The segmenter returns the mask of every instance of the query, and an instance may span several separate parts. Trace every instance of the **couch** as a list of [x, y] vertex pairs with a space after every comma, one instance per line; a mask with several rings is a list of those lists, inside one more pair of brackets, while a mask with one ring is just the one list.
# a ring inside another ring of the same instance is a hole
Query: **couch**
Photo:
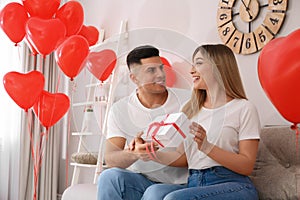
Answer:
[[[253, 172], [250, 177], [258, 190], [260, 199], [265, 200], [293, 200], [300, 199], [300, 160], [298, 159], [300, 155], [297, 136], [294, 130], [291, 130], [289, 126], [271, 126], [262, 128], [261, 138], [256, 164]], [[67, 188], [63, 194], [62, 200], [79, 200], [83, 199], [88, 200], [96, 200], [97, 189], [95, 184], [79, 184]]]
[[300, 199], [300, 168], [299, 151], [300, 145], [299, 147], [297, 136], [295, 131], [291, 130], [289, 126], [271, 126], [263, 128], [261, 135], [261, 140], [259, 146], [259, 150], [255, 167], [251, 177], [255, 185], [258, 190], [260, 199], [271, 200], [293, 200]]

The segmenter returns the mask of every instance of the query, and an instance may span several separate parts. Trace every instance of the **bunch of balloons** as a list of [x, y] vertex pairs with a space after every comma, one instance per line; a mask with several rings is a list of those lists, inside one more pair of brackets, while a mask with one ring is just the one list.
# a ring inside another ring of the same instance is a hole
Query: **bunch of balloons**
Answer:
[[34, 111], [34, 112], [38, 117], [42, 125], [47, 129], [48, 129], [61, 119], [64, 115], [69, 109], [70, 105], [70, 101], [68, 96], [62, 93], [50, 93], [44, 90], [44, 85], [45, 81], [44, 77], [42, 73], [38, 71], [32, 71], [28, 73], [10, 72], [6, 74], [3, 79], [4, 86], [6, 90], [10, 97], [14, 100], [16, 104], [27, 112], [32, 106]]
[[54, 51], [56, 60], [59, 66], [62, 70], [71, 80], [80, 73], [80, 71], [84, 68], [85, 62], [84, 62], [89, 53], [89, 47], [97, 43], [99, 36], [98, 30], [93, 26], [87, 26], [83, 24], [84, 18], [84, 11], [82, 6], [78, 1], [72, 0], [61, 5], [61, 0], [22, 0], [22, 3], [13, 2], [6, 5], [0, 12], [0, 25], [4, 32], [15, 45], [25, 40], [34, 55], [40, 54], [44, 57]]

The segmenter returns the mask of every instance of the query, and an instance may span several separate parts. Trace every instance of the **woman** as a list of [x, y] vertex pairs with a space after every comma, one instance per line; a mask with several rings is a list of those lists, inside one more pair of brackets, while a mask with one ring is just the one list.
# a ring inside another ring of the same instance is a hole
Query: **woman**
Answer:
[[[190, 134], [181, 146], [174, 152], [168, 152], [156, 151], [157, 159], [155, 161], [173, 166], [184, 166], [188, 163], [189, 173], [188, 184], [186, 188], [181, 189], [171, 192], [165, 196], [164, 200], [187, 199], [224, 200], [228, 199], [249, 200], [253, 200], [258, 199], [257, 191], [248, 176], [252, 172], [256, 159], [258, 147], [260, 130], [261, 130], [259, 118], [255, 106], [248, 101], [245, 94], [239, 72], [236, 60], [233, 53], [226, 45], [204, 45], [197, 48], [193, 55], [193, 65], [190, 72], [193, 79], [193, 91], [191, 99], [185, 105], [182, 110], [192, 122], [190, 129]], [[158, 190], [168, 186], [162, 184], [151, 189]], [[175, 156], [178, 159], [172, 160]]]

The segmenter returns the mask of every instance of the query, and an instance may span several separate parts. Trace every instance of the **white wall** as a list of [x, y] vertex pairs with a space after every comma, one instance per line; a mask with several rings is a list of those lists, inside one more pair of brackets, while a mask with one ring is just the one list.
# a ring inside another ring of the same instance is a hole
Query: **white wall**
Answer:
[[[221, 43], [217, 29], [216, 20], [216, 16], [219, 0], [120, 0], [79, 0], [84, 8], [85, 20], [84, 25], [92, 25], [105, 30], [105, 37], [106, 39], [119, 33], [120, 24], [122, 20], [128, 20], [129, 42], [126, 47], [119, 49], [118, 57], [122, 57], [137, 44], [142, 43], [144, 38], [146, 43], [152, 42], [163, 50], [163, 53], [171, 57], [176, 71], [181, 74], [181, 79], [176, 86], [181, 86], [190, 80], [187, 76], [188, 67], [186, 67], [186, 62], [190, 62], [190, 56], [197, 45], [205, 43]], [[257, 67], [259, 52], [251, 55], [236, 55], [248, 98], [257, 106], [261, 119], [262, 125], [275, 125], [290, 124], [284, 120], [267, 98], [258, 80]], [[299, 13], [300, 7], [300, 0], [289, 0], [287, 15], [284, 24], [276, 37], [285, 36], [300, 27]], [[259, 0], [265, 2], [267, 0]], [[150, 31], [148, 35], [146, 31]]]
[[[86, 1], [82, 0], [80, 1], [84, 8], [85, 16], [85, 24], [94, 26], [105, 29], [105, 38], [109, 38], [113, 35], [118, 34], [121, 20], [128, 19], [128, 27], [129, 31], [137, 31], [137, 29], [143, 29], [147, 27], [158, 28], [162, 30], [168, 29], [171, 32], [176, 32], [183, 35], [186, 39], [199, 44], [206, 43], [220, 43], [221, 41], [218, 34], [216, 22], [216, 14], [219, 0], [144, 0], [108, 0]], [[258, 80], [257, 67], [259, 52], [251, 55], [236, 55], [239, 64], [240, 70], [247, 94], [250, 100], [255, 103], [259, 111], [261, 121], [263, 125], [286, 124], [287, 122], [283, 119], [270, 102], [263, 91]], [[296, 29], [300, 28], [300, 21], [298, 15], [300, 8], [300, 1], [296, 0], [289, 0], [287, 15], [284, 24], [276, 37], [285, 36]], [[185, 53], [190, 55], [194, 49], [188, 49]], [[265, 0], [259, 0], [265, 2]]]

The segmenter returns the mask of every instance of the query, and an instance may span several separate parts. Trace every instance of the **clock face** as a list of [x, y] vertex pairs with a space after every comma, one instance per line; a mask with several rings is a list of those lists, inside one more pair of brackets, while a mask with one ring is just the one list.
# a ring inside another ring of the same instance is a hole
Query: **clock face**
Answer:
[[217, 22], [218, 30], [221, 40], [236, 53], [241, 54], [252, 54], [262, 49], [269, 41], [273, 39], [278, 32], [284, 21], [288, 0], [220, 0], [217, 15]]

